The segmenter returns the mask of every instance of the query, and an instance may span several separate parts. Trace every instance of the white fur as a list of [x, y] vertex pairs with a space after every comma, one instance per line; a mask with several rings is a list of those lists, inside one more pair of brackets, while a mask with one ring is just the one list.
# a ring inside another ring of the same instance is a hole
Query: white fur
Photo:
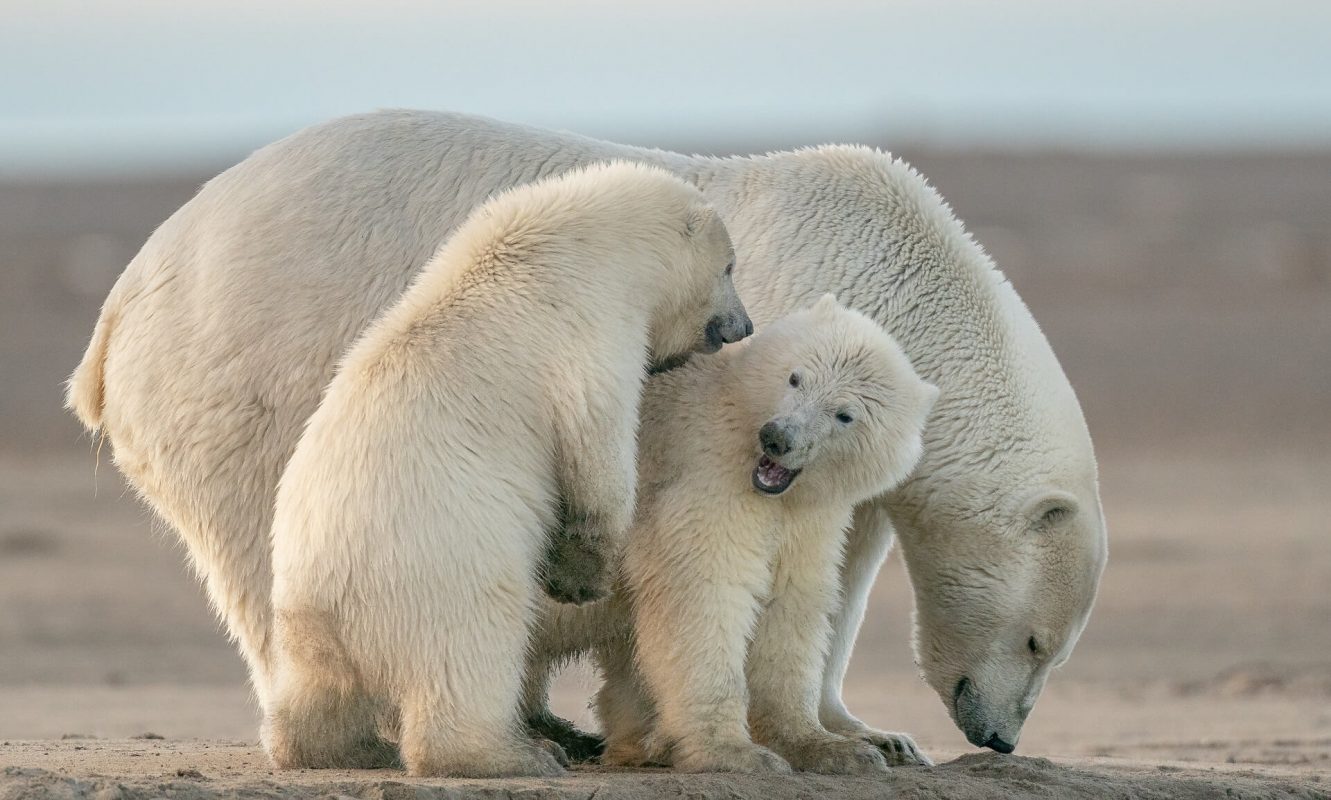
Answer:
[[342, 362], [280, 480], [272, 535], [276, 645], [263, 740], [279, 767], [370, 767], [391, 763], [392, 748], [375, 735], [385, 719], [398, 729], [402, 759], [413, 774], [474, 776], [559, 773], [555, 758], [529, 741], [517, 716], [540, 562], [561, 513], [571, 534], [607, 558], [632, 520], [639, 396], [649, 353], [669, 357], [690, 351], [710, 317], [734, 310], [711, 307], [714, 294], [733, 297], [727, 270], [733, 254], [723, 228], [698, 191], [658, 168], [624, 163], [579, 170], [511, 190], [479, 208], [427, 264], [402, 298], [367, 329]]
[[[652, 381], [643, 401], [637, 518], [624, 548], [622, 601], [631, 607], [633, 638], [612, 639], [600, 649], [606, 680], [597, 702], [607, 739], [607, 763], [640, 764], [664, 758], [686, 771], [809, 771], [846, 774], [886, 772], [887, 760], [868, 742], [828, 732], [819, 721], [822, 676], [830, 633], [829, 615], [837, 603], [843, 538], [856, 504], [882, 494], [905, 479], [922, 451], [921, 431], [938, 390], [920, 380], [901, 351], [875, 322], [840, 307], [830, 295], [809, 310], [777, 320], [751, 341]], [[766, 425], [786, 432], [789, 451], [776, 459], [784, 467], [801, 470], [789, 489], [774, 497], [759, 492], [752, 483], [755, 466], [764, 455], [759, 433]]]
[[[277, 479], [343, 350], [376, 314], [397, 298], [434, 249], [474, 206], [498, 190], [593, 161], [619, 157], [658, 163], [696, 182], [729, 227], [738, 253], [736, 284], [759, 326], [831, 292], [880, 323], [896, 338], [921, 374], [941, 390], [917, 474], [905, 487], [857, 509], [842, 577], [845, 601], [833, 615], [833, 641], [823, 683], [822, 717], [827, 727], [896, 747], [902, 739], [867, 727], [845, 711], [840, 686], [873, 580], [899, 530], [917, 598], [916, 639], [926, 677], [954, 715], [953, 690], [960, 676], [976, 673], [974, 705], [993, 718], [971, 722], [973, 740], [992, 730], [1015, 738], [1025, 702], [1040, 690], [1049, 664], [1069, 653], [1088, 615], [1106, 553], [1093, 450], [1075, 397], [1048, 344], [1019, 298], [937, 195], [906, 163], [864, 148], [832, 146], [751, 158], [710, 159], [639, 149], [456, 114], [400, 111], [345, 118], [305, 130], [258, 152], [213, 180], [157, 231], [126, 270], [107, 300], [90, 348], [70, 381], [70, 402], [85, 423], [104, 432], [126, 477], [184, 539], [212, 599], [245, 656], [261, 703], [266, 695], [271, 662], [268, 532]], [[581, 647], [577, 613], [557, 608], [544, 625], [546, 650]], [[1045, 526], [1030, 517], [1043, 499], [1075, 499], [1075, 511]], [[1028, 654], [1024, 642], [1039, 630], [1043, 652]]]

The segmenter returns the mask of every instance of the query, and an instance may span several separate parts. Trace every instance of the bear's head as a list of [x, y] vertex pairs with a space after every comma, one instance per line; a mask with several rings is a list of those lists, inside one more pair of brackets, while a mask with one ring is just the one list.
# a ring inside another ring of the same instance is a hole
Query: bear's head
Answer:
[[906, 478], [922, 452], [922, 431], [938, 389], [920, 379], [894, 340], [870, 318], [839, 305], [829, 293], [808, 310], [794, 313], [771, 324], [737, 355], [747, 423], [752, 425], [752, 486], [756, 492], [775, 497], [790, 494], [822, 503], [853, 504], [885, 492]]
[[672, 277], [665, 299], [653, 319], [650, 344], [652, 371], [662, 371], [679, 365], [693, 352], [716, 353], [724, 344], [738, 341], [753, 333], [753, 325], [733, 283], [735, 252], [728, 233], [718, 214], [695, 189], [689, 187], [693, 197], [686, 207], [682, 229], [684, 244], [672, 267]]
[[916, 599], [915, 653], [924, 676], [971, 744], [1009, 753], [1017, 747], [1027, 718], [1052, 672], [1067, 661], [1089, 618], [1107, 555], [1106, 528], [1098, 495], [1097, 475], [1090, 440], [1075, 395], [1029, 314], [1012, 326], [1022, 335], [1007, 337], [1003, 348], [986, 351], [959, 346], [930, 366], [942, 390], [925, 434], [925, 453], [909, 479], [888, 495], [885, 507], [902, 542]]
[[[915, 652], [924, 677], [972, 744], [1006, 753], [1015, 750], [1026, 720], [1053, 670], [1066, 662], [1088, 620], [1105, 559], [1104, 524], [1097, 507], [1085, 508], [1071, 492], [1041, 487], [1024, 497], [1006, 497], [995, 490], [979, 496], [995, 498], [992, 506], [979, 511], [938, 502], [923, 512], [913, 485], [901, 492], [911, 504], [894, 515], [900, 535], [911, 538], [905, 551], [916, 596]], [[965, 530], [968, 525], [988, 530], [984, 540], [927, 533], [942, 529]], [[971, 481], [1002, 477], [1008, 471], [998, 464], [975, 468]], [[918, 470], [930, 470], [931, 465], [922, 462]], [[1084, 491], [1094, 498], [1094, 488]]]

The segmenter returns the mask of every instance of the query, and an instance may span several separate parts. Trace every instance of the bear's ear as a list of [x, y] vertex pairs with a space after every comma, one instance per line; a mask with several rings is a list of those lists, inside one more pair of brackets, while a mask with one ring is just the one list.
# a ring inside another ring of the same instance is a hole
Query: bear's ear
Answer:
[[1075, 516], [1079, 507], [1076, 497], [1069, 493], [1059, 490], [1052, 489], [1035, 494], [1025, 505], [1022, 512], [1028, 523], [1029, 529], [1035, 532], [1042, 532], [1054, 529], [1067, 520]]
[[686, 221], [686, 236], [694, 237], [706, 229], [716, 216], [715, 210], [707, 205], [700, 204], [690, 207]]
[[829, 292], [822, 295], [816, 303], [812, 307], [813, 311], [820, 314], [826, 314], [839, 309], [840, 305], [835, 295]]

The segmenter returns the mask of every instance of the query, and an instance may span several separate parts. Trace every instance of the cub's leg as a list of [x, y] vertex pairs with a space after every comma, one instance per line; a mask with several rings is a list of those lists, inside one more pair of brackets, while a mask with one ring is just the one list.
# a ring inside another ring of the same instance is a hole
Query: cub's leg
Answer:
[[277, 640], [277, 678], [267, 704], [261, 735], [265, 749], [279, 768], [345, 768], [374, 769], [400, 765], [396, 748], [378, 735], [378, 721], [384, 707], [365, 690], [354, 663], [348, 656], [330, 619], [321, 612], [285, 612], [277, 614], [275, 629]]
[[673, 767], [693, 772], [790, 772], [790, 766], [779, 756], [751, 740], [746, 720], [748, 700], [744, 671], [747, 643], [757, 613], [756, 586], [765, 586], [766, 563], [747, 568], [758, 575], [739, 574], [758, 559], [723, 559], [697, 545], [705, 536], [662, 537], [649, 528], [634, 540], [693, 543], [689, 550], [669, 548], [638, 558], [635, 552], [625, 561], [635, 593], [632, 600], [638, 667], [657, 709], [658, 734], [670, 748]]
[[633, 516], [636, 474], [638, 412], [637, 406], [642, 367], [621, 353], [606, 354], [602, 363], [611, 366], [585, 365], [577, 370], [590, 378], [577, 403], [563, 397], [554, 402], [561, 500], [559, 526], [551, 535], [541, 572], [545, 592], [556, 601], [579, 604], [602, 598], [610, 591], [612, 561]]
[[598, 647], [597, 658], [604, 680], [595, 700], [596, 712], [606, 738], [602, 763], [618, 766], [643, 766], [666, 761], [666, 754], [653, 752], [654, 709], [634, 663], [632, 642], [625, 637]]
[[[407, 769], [416, 776], [492, 777], [503, 776], [555, 776], [564, 772], [552, 750], [530, 739], [520, 713], [527, 649], [534, 617], [534, 576], [538, 551], [515, 540], [511, 546], [495, 550], [490, 560], [478, 554], [465, 563], [442, 567], [436, 575], [415, 576], [443, 589], [414, 605], [407, 596], [391, 616], [396, 627], [383, 640], [404, 643], [406, 653], [392, 653], [384, 664], [400, 694], [400, 747]], [[412, 628], [413, 620], [427, 626], [423, 631]]]
[[568, 761], [575, 763], [595, 761], [603, 753], [605, 743], [602, 737], [582, 731], [571, 722], [553, 713], [548, 705], [549, 685], [556, 672], [577, 657], [591, 652], [595, 644], [610, 635], [625, 635], [614, 626], [627, 627], [627, 619], [614, 624], [607, 606], [614, 600], [608, 599], [592, 604], [578, 605], [558, 603], [549, 598], [540, 598], [538, 620], [528, 658], [523, 690], [522, 711], [530, 735], [559, 744]]
[[773, 584], [777, 593], [760, 616], [749, 653], [747, 674], [751, 695], [749, 715], [755, 739], [771, 747], [799, 770], [837, 774], [874, 774], [888, 771], [884, 756], [870, 743], [827, 731], [818, 720], [822, 677], [830, 631], [829, 616], [835, 597], [840, 530], [796, 532], [784, 544], [776, 562]]
[[842, 735], [867, 741], [881, 749], [890, 766], [930, 766], [934, 763], [907, 734], [879, 730], [868, 726], [850, 713], [842, 702], [842, 684], [858, 631], [862, 622], [869, 594], [881, 566], [890, 552], [895, 537], [885, 505], [881, 500], [873, 500], [856, 507], [851, 528], [847, 532], [846, 550], [840, 571], [841, 596], [832, 615], [832, 637], [823, 678], [820, 720], [828, 730]]

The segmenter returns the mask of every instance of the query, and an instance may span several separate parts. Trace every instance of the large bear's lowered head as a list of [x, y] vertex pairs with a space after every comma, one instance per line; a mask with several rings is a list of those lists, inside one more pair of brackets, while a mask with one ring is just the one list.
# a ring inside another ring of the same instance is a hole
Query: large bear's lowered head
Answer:
[[1068, 659], [1088, 620], [1108, 552], [1091, 443], [1075, 396], [1047, 343], [1009, 286], [996, 286], [1000, 312], [1011, 313], [1000, 348], [955, 361], [989, 360], [988, 381], [955, 380], [944, 370], [934, 374], [942, 392], [926, 433], [926, 450], [912, 478], [890, 497], [891, 515], [902, 540], [916, 598], [915, 650], [924, 675], [970, 743], [1007, 753], [1015, 750], [1026, 720], [1052, 671]]
[[922, 452], [921, 432], [938, 390], [918, 377], [896, 343], [879, 325], [863, 315], [842, 307], [830, 293], [810, 308], [773, 322], [738, 355], [744, 385], [747, 423], [752, 426], [753, 490], [772, 497], [793, 493], [816, 502], [852, 504], [880, 494], [905, 479]]

